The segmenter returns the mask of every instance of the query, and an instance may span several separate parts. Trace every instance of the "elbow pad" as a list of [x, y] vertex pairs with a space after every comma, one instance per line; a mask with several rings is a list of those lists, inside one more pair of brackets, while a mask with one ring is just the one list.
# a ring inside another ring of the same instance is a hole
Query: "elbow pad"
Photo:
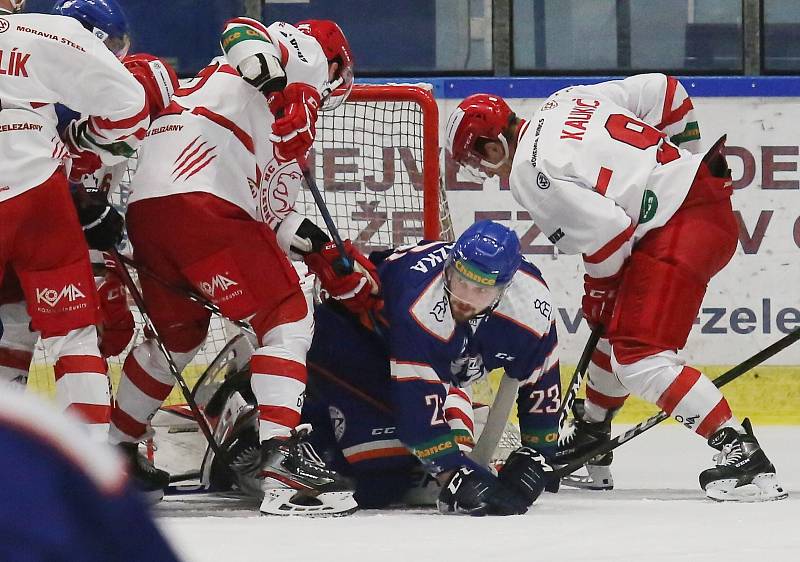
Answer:
[[283, 90], [287, 84], [287, 79], [286, 74], [279, 61], [276, 57], [268, 53], [258, 53], [245, 58], [236, 68], [244, 80], [259, 90], [266, 94]]
[[228, 25], [223, 33], [220, 43], [226, 59], [231, 66], [237, 70], [244, 80], [264, 93], [268, 93], [282, 90], [287, 84], [286, 74], [281, 62], [280, 53], [277, 46], [257, 26], [258, 22], [241, 18]]

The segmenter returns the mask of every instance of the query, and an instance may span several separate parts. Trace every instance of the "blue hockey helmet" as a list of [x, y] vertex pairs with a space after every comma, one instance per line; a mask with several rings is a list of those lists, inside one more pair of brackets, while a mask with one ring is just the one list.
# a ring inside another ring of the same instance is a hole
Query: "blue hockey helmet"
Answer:
[[512, 280], [522, 261], [520, 242], [515, 232], [502, 224], [485, 219], [470, 226], [458, 239], [451, 250], [446, 266], [445, 287], [451, 298], [451, 305], [456, 313], [460, 300], [462, 316], [469, 316], [468, 309], [472, 308], [473, 314], [495, 305], [499, 300], [504, 290]]
[[58, 0], [53, 8], [53, 13], [73, 18], [79, 21], [82, 25], [96, 36], [120, 59], [124, 58], [130, 46], [130, 34], [126, 15], [117, 0]]

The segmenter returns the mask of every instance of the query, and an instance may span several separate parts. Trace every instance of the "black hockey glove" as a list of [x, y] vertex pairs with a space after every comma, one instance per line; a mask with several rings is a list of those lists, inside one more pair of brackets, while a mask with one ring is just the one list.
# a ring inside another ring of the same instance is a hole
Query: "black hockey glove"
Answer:
[[105, 201], [90, 198], [86, 198], [76, 203], [79, 220], [89, 247], [93, 249], [104, 251], [112, 249], [122, 241], [124, 221], [122, 216], [115, 208]]
[[498, 480], [526, 500], [526, 507], [530, 506], [540, 495], [548, 483], [549, 477], [553, 470], [548, 464], [542, 454], [532, 448], [524, 446], [512, 451], [499, 473]]
[[309, 241], [311, 245], [311, 249], [310, 252], [303, 252], [298, 249], [293, 247], [293, 249], [299, 253], [318, 253], [330, 240], [329, 236], [314, 223], [305, 217], [296, 232], [296, 236]]
[[455, 471], [448, 481], [442, 488], [437, 501], [439, 512], [451, 514], [466, 514], [475, 516], [492, 515], [511, 515], [524, 514], [527, 510], [528, 505], [525, 499], [501, 483], [497, 478], [486, 470], [462, 467]]

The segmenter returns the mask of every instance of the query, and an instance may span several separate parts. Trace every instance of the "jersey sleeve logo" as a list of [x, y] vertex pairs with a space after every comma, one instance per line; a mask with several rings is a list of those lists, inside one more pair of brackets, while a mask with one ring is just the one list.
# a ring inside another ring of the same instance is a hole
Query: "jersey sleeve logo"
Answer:
[[6, 19], [0, 18], [0, 33], [2, 33], [8, 30], [10, 26], [10, 25]]
[[550, 188], [550, 181], [542, 172], [538, 172], [536, 182], [539, 188], [544, 190]]

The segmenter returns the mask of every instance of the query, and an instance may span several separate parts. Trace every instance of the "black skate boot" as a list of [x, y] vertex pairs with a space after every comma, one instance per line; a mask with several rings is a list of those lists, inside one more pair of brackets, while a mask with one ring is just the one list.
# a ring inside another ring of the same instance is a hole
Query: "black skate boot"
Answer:
[[349, 479], [328, 468], [305, 438], [311, 430], [309, 423], [297, 427], [288, 439], [274, 438], [261, 443], [260, 448], [251, 447], [238, 455], [231, 463], [240, 488], [251, 495], [258, 493], [264, 498], [260, 508], [261, 513], [276, 515], [347, 515], [356, 510], [358, 506], [353, 497], [354, 485]]
[[156, 503], [163, 498], [164, 492], [169, 483], [170, 476], [168, 472], [157, 468], [144, 455], [139, 452], [139, 443], [122, 442], [118, 444], [118, 448], [123, 454], [127, 462], [129, 475], [132, 485], [145, 497], [148, 502]]
[[[569, 463], [610, 440], [611, 432], [611, 420], [614, 412], [609, 412], [604, 422], [592, 422], [585, 420], [584, 399], [576, 399], [573, 404], [573, 418], [569, 426], [563, 431], [559, 437], [558, 449], [551, 459], [554, 464], [564, 465]], [[585, 464], [587, 475], [572, 474], [562, 478], [561, 484], [566, 486], [594, 490], [613, 490], [613, 478], [609, 468], [613, 458], [613, 451], [602, 454], [592, 458]]]
[[741, 435], [734, 428], [724, 427], [713, 434], [708, 440], [708, 444], [721, 452], [713, 456], [717, 467], [703, 471], [699, 477], [701, 487], [709, 498], [718, 501], [739, 501], [750, 502], [776, 500], [787, 498], [789, 493], [777, 481], [774, 467], [768, 459], [754, 436], [750, 420], [745, 418], [742, 424], [746, 433]]

